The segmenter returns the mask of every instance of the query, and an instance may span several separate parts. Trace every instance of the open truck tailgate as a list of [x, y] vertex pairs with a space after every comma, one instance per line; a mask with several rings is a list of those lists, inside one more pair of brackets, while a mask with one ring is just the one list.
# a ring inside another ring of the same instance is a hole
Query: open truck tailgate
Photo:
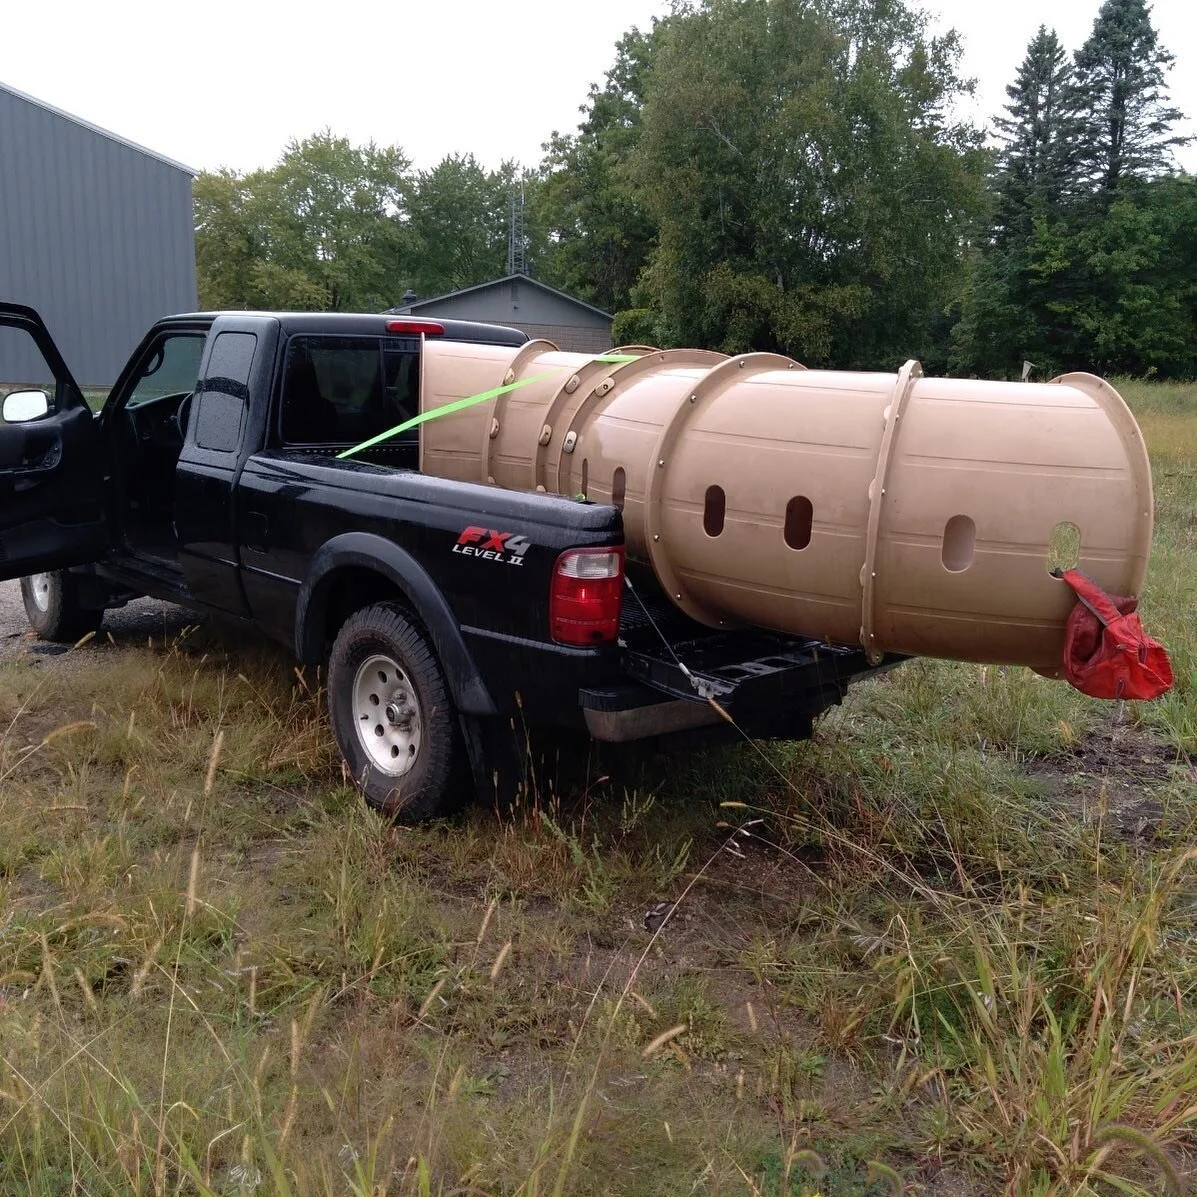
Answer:
[[891, 669], [904, 658], [890, 657], [873, 667], [862, 650], [754, 629], [714, 630], [688, 619], [650, 586], [634, 587], [624, 607], [621, 631], [624, 659], [624, 679], [616, 684], [584, 690], [580, 697], [590, 731], [599, 739], [630, 740], [728, 722], [729, 717], [741, 731], [756, 738], [800, 739], [810, 735], [813, 718], [842, 700], [850, 682]]

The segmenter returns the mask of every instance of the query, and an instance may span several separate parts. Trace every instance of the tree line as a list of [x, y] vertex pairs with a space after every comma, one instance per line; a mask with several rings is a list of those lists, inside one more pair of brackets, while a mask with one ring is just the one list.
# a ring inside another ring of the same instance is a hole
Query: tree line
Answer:
[[972, 85], [961, 76], [957, 34], [931, 35], [927, 14], [903, 0], [677, 0], [667, 16], [624, 34], [603, 84], [591, 85], [577, 129], [551, 135], [539, 164], [485, 168], [471, 155], [453, 155], [418, 172], [399, 146], [355, 146], [327, 131], [291, 144], [269, 170], [203, 173], [196, 181], [197, 269], [203, 306], [378, 310], [506, 274], [513, 196], [523, 212], [520, 247], [528, 273], [615, 314], [615, 342], [785, 352], [812, 366], [887, 368], [914, 356], [932, 371], [1010, 377], [1028, 360], [1042, 376], [1070, 368], [1166, 377], [1197, 377], [1197, 178], [1174, 167], [1181, 114], [1169, 102], [1164, 78], [1173, 58], [1160, 44], [1145, 0], [1103, 0], [1087, 40], [1070, 55], [1046, 25], [1035, 33], [990, 133], [954, 115]]

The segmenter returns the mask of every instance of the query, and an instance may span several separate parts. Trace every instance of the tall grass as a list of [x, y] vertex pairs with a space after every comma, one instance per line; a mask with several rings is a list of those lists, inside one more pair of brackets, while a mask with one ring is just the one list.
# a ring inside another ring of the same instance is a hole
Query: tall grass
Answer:
[[63, 657], [0, 662], [0, 1190], [6, 1193], [783, 1194], [1180, 1192], [1197, 1155], [1197, 787], [1192, 766], [1197, 402], [1193, 389], [1124, 385], [1152, 447], [1157, 499], [1156, 547], [1142, 615], [1174, 655], [1178, 686], [1164, 701], [1119, 709], [1023, 671], [916, 662], [858, 689], [807, 744], [722, 750], [596, 777], [580, 792], [533, 794], [504, 814], [478, 809], [451, 825], [404, 830], [368, 813], [346, 782], [326, 725], [318, 682], [269, 651], [212, 628], [144, 647], [99, 639]]

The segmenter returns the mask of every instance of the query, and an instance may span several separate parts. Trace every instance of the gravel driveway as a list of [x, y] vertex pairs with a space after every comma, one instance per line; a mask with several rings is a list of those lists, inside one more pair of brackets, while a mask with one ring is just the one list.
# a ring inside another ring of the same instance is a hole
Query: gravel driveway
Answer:
[[[159, 638], [176, 634], [185, 627], [196, 622], [196, 616], [174, 605], [150, 599], [138, 599], [119, 609], [107, 611], [100, 636], [110, 635], [119, 643], [144, 643], [149, 636]], [[53, 655], [66, 651], [68, 647], [38, 641], [29, 630], [18, 581], [0, 582], [0, 659], [16, 657], [24, 653], [39, 655]]]

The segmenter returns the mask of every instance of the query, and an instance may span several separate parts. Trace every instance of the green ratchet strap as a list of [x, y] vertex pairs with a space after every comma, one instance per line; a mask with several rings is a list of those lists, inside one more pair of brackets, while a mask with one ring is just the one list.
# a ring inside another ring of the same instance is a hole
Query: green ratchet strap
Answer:
[[[419, 414], [388, 430], [336, 455], [337, 459], [348, 458], [421, 424], [463, 410], [550, 377], [555, 371], [548, 371], [543, 373], [515, 381]], [[597, 355], [590, 361], [604, 363], [623, 363], [636, 360], [639, 355], [619, 354]], [[561, 366], [556, 369], [569, 369], [574, 367]]]

